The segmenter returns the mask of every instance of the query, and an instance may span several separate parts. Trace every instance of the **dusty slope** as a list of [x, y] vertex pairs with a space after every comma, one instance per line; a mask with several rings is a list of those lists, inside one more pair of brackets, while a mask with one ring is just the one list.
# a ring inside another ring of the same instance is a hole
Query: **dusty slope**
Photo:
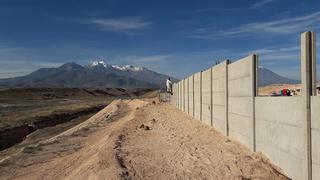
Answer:
[[286, 179], [267, 160], [257, 153], [253, 153], [241, 145], [227, 138], [208, 127], [198, 122], [171, 106], [163, 104], [156, 105], [140, 100], [117, 100], [88, 120], [65, 132], [44, 142], [27, 148], [11, 157], [0, 157], [0, 179], [118, 179], [241, 179], [245, 178], [272, 179]]

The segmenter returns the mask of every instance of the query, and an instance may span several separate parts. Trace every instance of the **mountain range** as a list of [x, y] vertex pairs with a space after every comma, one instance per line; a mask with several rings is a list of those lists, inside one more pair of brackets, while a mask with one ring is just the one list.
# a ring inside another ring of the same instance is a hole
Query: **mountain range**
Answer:
[[300, 83], [300, 81], [292, 79], [287, 78], [279, 75], [268, 69], [263, 67], [259, 67], [258, 83], [260, 87], [263, 86], [265, 86], [273, 84], [296, 84]]
[[[168, 75], [161, 74], [143, 67], [138, 67], [130, 65], [121, 66], [108, 64], [103, 61], [94, 61], [87, 65], [85, 67], [75, 63], [68, 63], [56, 68], [41, 68], [25, 76], [4, 79], [0, 79], [0, 86], [15, 87], [87, 87], [111, 87], [134, 88], [157, 88], [164, 87]], [[259, 86], [266, 86], [272, 84], [297, 84], [299, 81], [287, 78], [279, 75], [266, 68], [259, 67]], [[171, 77], [172, 81], [177, 81], [177, 79]]]
[[[40, 87], [50, 86], [77, 87], [111, 87], [134, 88], [156, 88], [163, 87], [168, 76], [166, 75], [155, 72], [143, 67], [137, 67], [129, 65], [122, 66], [116, 65], [110, 65], [102, 61], [94, 61], [86, 66], [82, 66], [73, 62], [64, 64], [62, 66], [55, 68], [41, 68], [25, 76], [4, 79], [0, 79], [0, 86], [19, 87], [34, 87], [32, 86]], [[175, 81], [177, 79], [170, 77]]]

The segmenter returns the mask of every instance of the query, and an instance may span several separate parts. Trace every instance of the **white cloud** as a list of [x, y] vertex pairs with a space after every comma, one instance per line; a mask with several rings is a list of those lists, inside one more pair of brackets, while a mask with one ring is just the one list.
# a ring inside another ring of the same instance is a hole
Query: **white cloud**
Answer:
[[292, 47], [280, 48], [266, 48], [258, 49], [251, 51], [242, 53], [241, 55], [245, 56], [251, 54], [256, 54], [260, 56], [260, 60], [266, 61], [265, 60], [269, 61], [286, 60], [296, 60], [300, 59], [300, 46], [290, 46]]
[[276, 0], [264, 0], [257, 2], [252, 5], [251, 8], [254, 9], [258, 9], [263, 7], [266, 6], [266, 5], [271, 3], [275, 1]]
[[164, 55], [158, 55], [148, 56], [136, 58], [133, 58], [133, 62], [138, 63], [150, 63], [154, 62], [165, 61], [169, 59], [170, 58], [174, 57], [174, 56], [170, 54], [166, 54]]
[[311, 29], [318, 29], [320, 26], [320, 12], [316, 12], [309, 15], [302, 16], [291, 18], [284, 19], [265, 22], [257, 22], [253, 23], [245, 24], [237, 28], [233, 28], [228, 30], [220, 31], [214, 31], [212, 27], [202, 28], [200, 32], [197, 28], [191, 36], [191, 37], [205, 39], [213, 39], [227, 38], [238, 37], [249, 36], [259, 34], [272, 34], [283, 35], [296, 33]]
[[270, 4], [276, 0], [262, 0], [257, 2], [252, 4], [252, 5], [240, 7], [210, 7], [199, 9], [197, 9], [193, 12], [198, 13], [211, 12], [211, 11], [227, 13], [232, 12], [240, 12], [244, 10], [255, 10], [260, 9]]
[[127, 17], [125, 18], [89, 18], [78, 20], [73, 20], [74, 22], [78, 22], [88, 24], [92, 24], [96, 26], [99, 30], [117, 32], [128, 33], [144, 29], [151, 25], [152, 23], [148, 21], [141, 17]]
[[24, 51], [29, 50], [31, 49], [21, 48], [17, 48], [13, 47], [1, 48], [0, 46], [0, 54], [3, 53], [11, 53]]

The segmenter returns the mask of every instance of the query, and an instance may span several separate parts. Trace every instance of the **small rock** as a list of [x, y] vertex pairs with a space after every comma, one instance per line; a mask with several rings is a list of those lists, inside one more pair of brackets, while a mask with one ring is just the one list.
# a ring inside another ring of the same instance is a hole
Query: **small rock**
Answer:
[[143, 124], [139, 127], [145, 130], [150, 130], [152, 129], [148, 126]]

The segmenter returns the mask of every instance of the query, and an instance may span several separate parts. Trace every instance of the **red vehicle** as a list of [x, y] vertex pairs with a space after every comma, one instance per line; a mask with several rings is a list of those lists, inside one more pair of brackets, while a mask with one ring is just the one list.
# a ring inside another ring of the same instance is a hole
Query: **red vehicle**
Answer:
[[281, 96], [291, 96], [290, 90], [288, 89], [282, 89], [280, 92]]

